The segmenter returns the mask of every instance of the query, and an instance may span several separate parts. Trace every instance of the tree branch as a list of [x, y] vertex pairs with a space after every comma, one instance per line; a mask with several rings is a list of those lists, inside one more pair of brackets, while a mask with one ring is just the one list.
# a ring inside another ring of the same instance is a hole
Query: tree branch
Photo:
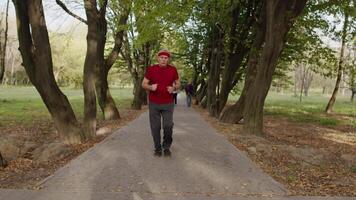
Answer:
[[75, 14], [68, 9], [64, 3], [59, 0], [56, 0], [56, 3], [66, 12], [73, 17], [86, 24], [88, 24], [86, 20], [85, 20], [79, 16]]

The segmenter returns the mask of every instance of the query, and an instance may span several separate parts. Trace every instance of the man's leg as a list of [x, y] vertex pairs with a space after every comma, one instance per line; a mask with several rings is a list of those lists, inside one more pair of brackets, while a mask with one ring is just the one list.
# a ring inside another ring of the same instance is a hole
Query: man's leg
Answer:
[[163, 131], [164, 129], [163, 143], [162, 145], [163, 149], [169, 149], [172, 143], [173, 123], [173, 116], [174, 104], [168, 104], [163, 106], [162, 114], [163, 120]]
[[160, 151], [161, 149], [161, 136], [160, 132], [161, 128], [161, 115], [159, 105], [153, 104], [149, 104], [149, 118], [150, 122], [151, 132], [153, 139], [154, 143], [155, 151]]

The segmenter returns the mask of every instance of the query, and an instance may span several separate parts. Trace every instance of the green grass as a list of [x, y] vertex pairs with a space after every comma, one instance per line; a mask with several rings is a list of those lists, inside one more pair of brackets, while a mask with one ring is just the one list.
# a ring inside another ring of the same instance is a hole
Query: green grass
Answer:
[[[4, 125], [8, 125], [13, 123], [24, 124], [30, 124], [37, 120], [41, 120], [50, 118], [50, 115], [48, 111], [35, 88], [33, 87], [6, 87], [0, 86], [0, 126]], [[61, 88], [62, 91], [68, 98], [77, 117], [82, 119], [83, 115], [83, 105], [84, 101], [82, 89]], [[118, 108], [129, 108], [132, 98], [132, 88], [126, 88], [122, 89], [112, 88], [111, 93], [114, 98]], [[101, 117], [102, 112], [98, 109], [98, 117]]]
[[[270, 92], [266, 100], [265, 105], [265, 114], [268, 115], [281, 116], [286, 117], [293, 121], [304, 123], [316, 123], [322, 125], [330, 126], [343, 125], [351, 125], [356, 127], [356, 102], [351, 103], [348, 96], [343, 96], [339, 95], [334, 106], [333, 110], [336, 115], [328, 115], [324, 113], [324, 111], [330, 97], [328, 96], [316, 95], [312, 95], [308, 97], [303, 97], [302, 102], [300, 102], [298, 97], [293, 97], [292, 94], [279, 94]], [[234, 101], [239, 97], [235, 96], [229, 100]], [[344, 118], [341, 118], [340, 115], [345, 116]]]
[[356, 173], [356, 166], [352, 166], [350, 169], [350, 170], [352, 173]]
[[[265, 112], [267, 115], [282, 116], [286, 117], [293, 121], [304, 123], [317, 123], [322, 125], [333, 126], [346, 124], [351, 125], [356, 127], [356, 102], [352, 103], [350, 102], [349, 97], [338, 96], [334, 108], [334, 112], [340, 115], [346, 116], [346, 118], [342, 118], [334, 115], [327, 115], [323, 113], [330, 96], [313, 95], [303, 98], [302, 102], [299, 102], [299, 98], [294, 97], [290, 94], [278, 94], [270, 92], [265, 104]], [[33, 121], [51, 118], [38, 93], [34, 87], [8, 87], [0, 86], [0, 126], [5, 124], [16, 123], [28, 124], [33, 123]], [[78, 119], [83, 117], [83, 93], [82, 89], [61, 88], [64, 93], [68, 98]], [[126, 88], [120, 89], [116, 88], [112, 88], [111, 93], [114, 98], [116, 103], [119, 108], [127, 108], [130, 106], [133, 95], [132, 94], [132, 88]], [[230, 101], [236, 101], [238, 97], [236, 96], [231, 96]], [[101, 111], [98, 109], [98, 117], [101, 117]]]

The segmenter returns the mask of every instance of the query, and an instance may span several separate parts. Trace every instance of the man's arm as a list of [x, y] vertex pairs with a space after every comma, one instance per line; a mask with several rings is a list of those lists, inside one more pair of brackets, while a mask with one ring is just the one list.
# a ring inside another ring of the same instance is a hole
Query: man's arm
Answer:
[[175, 91], [179, 90], [179, 89], [181, 85], [180, 80], [179, 79], [175, 80], [174, 84], [175, 82], [174, 86], [174, 90], [177, 90]]
[[145, 90], [154, 91], [157, 89], [157, 84], [153, 84], [151, 85], [150, 86], [149, 81], [145, 76], [142, 82], [142, 86]]

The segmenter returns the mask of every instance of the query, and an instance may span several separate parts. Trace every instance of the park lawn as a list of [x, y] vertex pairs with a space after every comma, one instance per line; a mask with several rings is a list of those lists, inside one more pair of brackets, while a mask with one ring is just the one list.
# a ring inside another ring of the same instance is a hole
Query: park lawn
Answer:
[[[265, 115], [285, 117], [292, 121], [296, 122], [307, 123], [314, 123], [322, 125], [330, 126], [334, 126], [343, 125], [356, 127], [356, 102], [351, 102], [349, 96], [343, 96], [339, 95], [336, 100], [336, 102], [333, 109], [334, 113], [330, 114], [326, 114], [324, 111], [330, 97], [328, 96], [316, 95], [312, 95], [308, 97], [303, 97], [302, 102], [299, 101], [299, 97], [295, 97], [291, 94], [279, 94], [272, 92], [270, 92], [266, 99], [265, 106]], [[230, 104], [237, 100], [238, 96], [232, 96], [229, 100]]]
[[[0, 126], [13, 125], [28, 125], [32, 124], [36, 121], [41, 121], [50, 119], [50, 115], [42, 100], [37, 92], [34, 87], [0, 87]], [[62, 92], [66, 95], [69, 100], [74, 111], [78, 119], [83, 119], [83, 109], [84, 98], [82, 89], [62, 88]], [[132, 88], [112, 88], [111, 93], [114, 98], [119, 110], [122, 108], [129, 108], [131, 103], [132, 97]], [[98, 105], [98, 117], [100, 118], [102, 114]]]

